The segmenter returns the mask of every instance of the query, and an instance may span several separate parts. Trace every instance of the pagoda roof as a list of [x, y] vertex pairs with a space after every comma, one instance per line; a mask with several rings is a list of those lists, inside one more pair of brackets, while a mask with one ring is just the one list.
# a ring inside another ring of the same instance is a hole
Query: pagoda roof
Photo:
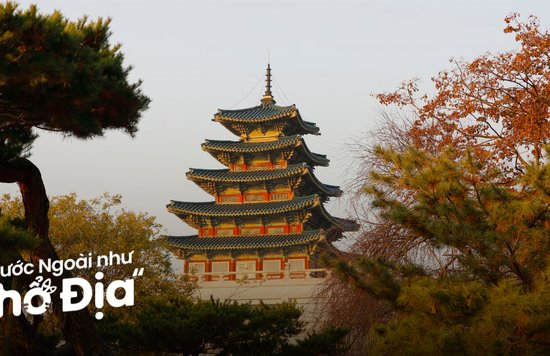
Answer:
[[244, 249], [269, 248], [281, 248], [304, 245], [322, 240], [324, 236], [323, 230], [316, 230], [312, 231], [308, 231], [298, 234], [262, 235], [247, 235], [214, 237], [198, 237], [197, 235], [187, 236], [167, 236], [166, 239], [170, 246], [177, 248], [192, 250], [211, 250]]
[[293, 200], [283, 201], [260, 202], [229, 204], [218, 204], [215, 202], [188, 202], [172, 201], [167, 206], [168, 211], [177, 215], [194, 215], [217, 216], [253, 216], [278, 214], [306, 209], [320, 205], [320, 198], [316, 194], [303, 197], [295, 197]]
[[209, 202], [186, 202], [172, 201], [167, 206], [167, 210], [172, 213], [183, 219], [190, 216], [219, 217], [261, 216], [281, 214], [293, 212], [297, 212], [304, 209], [317, 211], [318, 216], [323, 216], [325, 223], [322, 225], [327, 227], [332, 226], [337, 228], [342, 231], [358, 231], [359, 225], [354, 221], [335, 217], [328, 213], [321, 202], [321, 198], [316, 194], [300, 197], [295, 197], [291, 200], [283, 201], [257, 202], [243, 203], [219, 204], [213, 201]]
[[186, 174], [187, 178], [197, 183], [206, 181], [211, 182], [247, 183], [250, 182], [261, 182], [307, 175], [311, 182], [316, 186], [324, 193], [329, 196], [341, 196], [342, 192], [338, 186], [324, 184], [319, 181], [312, 172], [310, 167], [304, 162], [299, 164], [290, 165], [285, 169], [262, 170], [254, 171], [231, 171], [227, 169], [216, 170], [200, 169], [192, 169]]
[[272, 104], [264, 105], [260, 105], [244, 109], [230, 110], [218, 109], [218, 115], [220, 119], [231, 121], [238, 121], [261, 122], [284, 117], [290, 117], [291, 115], [295, 115], [297, 110], [295, 105], [287, 106], [281, 106]]
[[289, 136], [284, 136], [272, 141], [252, 142], [239, 141], [221, 140], [208, 140], [200, 146], [206, 151], [211, 150], [228, 152], [251, 153], [263, 152], [287, 148], [294, 147], [298, 145], [302, 139], [300, 135], [293, 135]]
[[310, 158], [315, 165], [328, 166], [329, 162], [325, 155], [315, 153], [311, 152], [300, 135], [292, 135], [290, 136], [284, 136], [272, 141], [254, 142], [239, 141], [217, 140], [207, 140], [201, 146], [204, 151], [211, 152], [245, 153], [256, 153], [300, 147], [302, 148], [306, 156]]
[[330, 215], [331, 220], [343, 231], [358, 231], [360, 227], [360, 226], [355, 220], [342, 218], [331, 216]]
[[242, 132], [230, 124], [259, 124], [282, 119], [292, 120], [295, 126], [294, 130], [298, 133], [311, 134], [319, 135], [319, 129], [315, 123], [304, 121], [301, 117], [295, 105], [287, 106], [281, 106], [270, 103], [265, 103], [260, 105], [248, 108], [235, 110], [229, 110], [219, 109], [215, 115], [213, 120], [221, 123], [234, 133], [240, 136]]

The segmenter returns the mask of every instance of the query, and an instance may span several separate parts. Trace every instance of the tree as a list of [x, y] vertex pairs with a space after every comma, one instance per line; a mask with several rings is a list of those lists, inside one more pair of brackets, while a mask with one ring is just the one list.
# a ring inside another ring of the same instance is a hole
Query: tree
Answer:
[[[51, 205], [49, 210], [50, 236], [53, 245], [61, 259], [76, 259], [83, 254], [87, 256], [89, 252], [94, 256], [107, 255], [111, 252], [128, 254], [133, 251], [132, 264], [113, 265], [108, 268], [96, 267], [72, 271], [75, 275], [90, 281], [95, 280], [95, 273], [101, 271], [104, 275], [102, 282], [106, 285], [115, 280], [131, 276], [135, 268], [145, 267], [143, 278], [136, 279], [136, 303], [140, 303], [142, 297], [160, 294], [179, 294], [183, 296], [190, 296], [194, 289], [194, 284], [178, 278], [172, 270], [170, 252], [163, 245], [164, 240], [160, 239], [161, 225], [157, 223], [156, 218], [145, 213], [138, 213], [121, 208], [122, 196], [105, 193], [98, 197], [86, 200], [79, 200], [75, 192], [67, 195], [50, 197]], [[23, 218], [24, 208], [21, 200], [5, 194], [0, 200], [0, 210], [3, 214], [12, 218]]]
[[[28, 252], [38, 245], [39, 240], [33, 236], [21, 226], [21, 221], [11, 219], [7, 216], [0, 214], [0, 265], [5, 266], [15, 263], [20, 256], [22, 252]], [[13, 349], [20, 347], [24, 348], [26, 346], [13, 343], [13, 336], [26, 331], [19, 328], [15, 330], [14, 316], [9, 311], [2, 320], [3, 330], [0, 330], [1, 350], [2, 354], [9, 355]], [[14, 276], [8, 277], [4, 277], [0, 276], [0, 283], [5, 290], [16, 290], [18, 287], [19, 278]], [[6, 310], [11, 311], [13, 307], [10, 299], [1, 306]]]
[[20, 256], [22, 251], [30, 251], [37, 245], [39, 241], [27, 231], [20, 226], [20, 221], [12, 219], [2, 213], [2, 209], [0, 207], [0, 264], [5, 265], [13, 262]]
[[[425, 265], [410, 263], [394, 263], [381, 258], [376, 260], [361, 256], [350, 262], [342, 261], [333, 264], [337, 273], [354, 287], [389, 302], [393, 308], [393, 318], [384, 323], [374, 324], [369, 339], [374, 341], [370, 351], [382, 354], [402, 353], [408, 354], [544, 354], [550, 350], [549, 309], [550, 279], [550, 163], [546, 161], [543, 165], [529, 164], [523, 177], [517, 179], [515, 187], [508, 187], [499, 183], [504, 172], [490, 171], [469, 152], [458, 163], [453, 159], [455, 152], [447, 151], [437, 156], [411, 148], [403, 153], [381, 148], [378, 155], [393, 166], [393, 175], [373, 173], [373, 179], [388, 190], [374, 185], [366, 188], [382, 218], [399, 225], [446, 255], [446, 268], [431, 269]], [[392, 189], [405, 189], [411, 193], [414, 204], [405, 204], [398, 198], [388, 193]]]
[[[497, 315], [498, 308], [507, 308], [529, 323], [538, 319], [543, 323], [548, 321], [546, 314], [530, 314], [525, 311], [545, 307], [544, 300], [547, 286], [544, 278], [548, 265], [549, 250], [548, 195], [548, 159], [543, 148], [549, 143], [550, 67], [550, 32], [540, 30], [536, 17], [522, 23], [517, 14], [506, 18], [505, 32], [514, 34], [519, 46], [517, 50], [499, 54], [487, 54], [471, 61], [453, 60], [454, 69], [442, 71], [434, 77], [435, 95], [419, 95], [416, 80], [405, 82], [398, 91], [378, 95], [378, 100], [396, 111], [386, 111], [387, 121], [376, 132], [372, 144], [360, 142], [354, 146], [361, 170], [355, 186], [360, 197], [355, 207], [364, 222], [362, 234], [354, 246], [355, 256], [338, 262], [329, 261], [339, 273], [342, 281], [353, 289], [354, 295], [362, 295], [365, 303], [373, 297], [385, 302], [372, 314], [383, 324], [372, 328], [372, 321], [368, 326], [379, 353], [392, 353], [391, 345], [415, 352], [397, 339], [405, 334], [417, 339], [419, 344], [426, 346], [424, 353], [467, 352], [458, 348], [485, 343], [483, 350], [497, 353], [498, 346], [490, 340], [497, 340], [509, 352], [522, 352], [538, 345], [547, 348], [548, 335], [532, 332], [522, 339], [499, 337], [514, 330], [525, 330], [520, 317], [503, 319]], [[477, 341], [472, 338], [447, 340], [444, 333], [453, 334], [450, 325], [456, 325], [481, 335]], [[510, 298], [494, 299], [504, 290], [510, 291]], [[449, 340], [454, 347], [441, 348]], [[485, 331], [479, 328], [485, 319]], [[489, 337], [501, 333], [497, 339]]]
[[[27, 10], [19, 10], [16, 4], [8, 2], [0, 5], [0, 182], [19, 184], [25, 211], [25, 218], [29, 231], [39, 236], [43, 243], [31, 252], [31, 260], [36, 263], [39, 259], [58, 258], [49, 240], [48, 200], [39, 169], [27, 158], [33, 141], [37, 136], [38, 130], [46, 130], [85, 139], [103, 135], [106, 129], [121, 129], [132, 135], [136, 132], [139, 119], [150, 100], [140, 92], [140, 82], [128, 83], [128, 74], [131, 68], [124, 66], [120, 46], [110, 44], [109, 20], [99, 20], [92, 22], [85, 18], [75, 22], [68, 21], [58, 12], [48, 15], [40, 14], [34, 5]], [[108, 354], [104, 344], [95, 331], [94, 324], [86, 311], [62, 314], [65, 336], [79, 354]], [[58, 288], [52, 299], [56, 308], [59, 304], [60, 278], [51, 276], [53, 282]]]
[[[96, 272], [100, 271], [104, 273], [103, 284], [108, 285], [113, 281], [131, 276], [135, 268], [145, 267], [143, 278], [137, 278], [135, 284], [135, 302], [137, 306], [145, 302], [145, 298], [157, 295], [176, 295], [186, 298], [190, 298], [195, 288], [194, 284], [175, 275], [171, 268], [170, 254], [159, 239], [161, 227], [154, 218], [145, 213], [137, 213], [120, 208], [123, 199], [118, 195], [110, 195], [106, 193], [99, 197], [87, 200], [81, 200], [74, 193], [62, 196], [51, 197], [51, 206], [49, 210], [50, 234], [52, 242], [61, 259], [78, 258], [81, 254], [108, 255], [110, 251], [117, 253], [127, 253], [134, 251], [132, 264], [111, 266], [107, 269], [95, 266], [88, 269], [73, 270], [74, 275], [94, 282]], [[24, 208], [21, 199], [5, 195], [0, 200], [0, 209], [5, 219], [9, 217], [12, 221], [21, 222], [24, 215]], [[61, 341], [58, 336], [61, 325], [47, 314], [39, 332], [39, 336], [56, 340], [55, 345]], [[3, 257], [13, 249], [3, 249], [0, 253], [0, 261], [10, 263], [18, 256], [12, 253], [9, 261]], [[120, 310], [115, 315], [126, 318], [133, 313], [133, 307]], [[28, 240], [17, 234], [18, 240], [12, 237], [9, 243], [28, 244]], [[101, 310], [108, 316], [115, 309], [106, 305]], [[16, 228], [9, 226], [10, 231]]]
[[404, 282], [396, 306], [398, 310], [394, 319], [384, 324], [380, 323], [373, 326], [370, 336], [373, 341], [370, 350], [373, 354], [442, 355], [545, 355], [550, 349], [550, 333], [548, 327], [550, 319], [549, 309], [550, 286], [547, 280], [550, 271], [546, 270], [543, 275], [537, 276], [533, 290], [527, 291], [512, 280], [504, 280], [495, 285], [487, 285], [473, 281], [462, 281], [451, 278], [414, 277]]
[[214, 301], [193, 301], [183, 296], [164, 296], [149, 297], [133, 314], [131, 318], [121, 318], [115, 313], [110, 314], [105, 323], [101, 324], [102, 331], [107, 339], [123, 351], [160, 353], [165, 352], [189, 355], [209, 354], [238, 355], [339, 355], [345, 350], [341, 342], [346, 333], [344, 329], [332, 328], [309, 335], [291, 344], [290, 338], [298, 336], [303, 330], [304, 323], [299, 320], [301, 312], [294, 303], [284, 303], [272, 305], [262, 304], [256, 305]]
[[467, 148], [473, 149], [478, 157], [497, 165], [507, 173], [507, 177], [522, 173], [529, 160], [538, 166], [542, 162], [544, 145], [550, 142], [550, 124], [549, 120], [550, 96], [550, 32], [541, 30], [537, 18], [531, 16], [527, 22], [521, 22], [517, 13], [505, 18], [506, 26], [503, 32], [514, 34], [520, 49], [494, 55], [489, 53], [471, 61], [451, 60], [455, 67], [450, 70], [444, 70], [432, 79], [437, 92], [432, 98], [427, 95], [417, 97], [418, 89], [415, 80], [406, 82], [396, 92], [377, 95], [381, 103], [387, 105], [392, 104], [412, 109], [415, 118], [409, 135], [417, 147], [422, 147], [436, 153], [449, 145], [456, 147], [463, 151]]
[[[501, 172], [498, 183], [514, 187], [533, 163], [535, 172], [544, 162], [544, 146], [550, 142], [550, 61], [547, 54], [550, 50], [550, 32], [541, 30], [537, 19], [531, 16], [527, 22], [521, 22], [517, 13], [505, 18], [505, 33], [513, 33], [520, 47], [516, 50], [497, 54], [488, 53], [471, 61], [451, 60], [454, 65], [454, 69], [441, 71], [433, 79], [436, 91], [434, 95], [418, 95], [418, 88], [415, 80], [406, 82], [395, 92], [376, 95], [383, 105], [396, 107], [398, 111], [386, 115], [386, 121], [375, 133], [377, 137], [372, 144], [354, 146], [362, 154], [360, 158], [361, 176], [355, 186], [364, 199], [359, 202], [360, 206], [370, 206], [370, 195], [362, 194], [365, 186], [375, 186], [379, 189], [391, 189], [387, 193], [397, 198], [406, 206], [414, 203], [406, 184], [400, 186], [384, 187], [370, 173], [392, 174], [393, 165], [379, 153], [379, 146], [403, 153], [411, 146], [427, 151], [434, 155], [440, 154], [449, 146], [453, 147], [451, 160], [460, 161], [468, 152], [484, 163], [485, 175], [495, 171]], [[367, 252], [372, 256], [381, 254], [394, 261], [422, 261], [426, 265], [444, 270], [447, 263], [447, 259], [401, 225], [384, 218], [367, 208], [363, 214], [366, 230], [357, 247]]]

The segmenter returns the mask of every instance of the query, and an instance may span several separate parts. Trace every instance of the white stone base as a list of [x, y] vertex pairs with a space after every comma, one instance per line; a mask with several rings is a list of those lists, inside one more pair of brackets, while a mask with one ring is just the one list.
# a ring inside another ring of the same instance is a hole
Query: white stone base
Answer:
[[200, 287], [197, 291], [197, 297], [202, 300], [208, 300], [211, 298], [218, 299], [223, 301], [228, 300], [236, 301], [239, 303], [244, 303], [259, 304], [260, 300], [267, 304], [273, 304], [280, 303], [284, 301], [295, 301], [298, 307], [302, 309], [303, 313], [301, 319], [306, 322], [306, 330], [311, 330], [319, 327], [322, 321], [323, 298], [318, 295], [326, 278], [297, 278], [295, 279], [251, 280], [244, 279], [237, 281], [207, 281], [198, 283]]

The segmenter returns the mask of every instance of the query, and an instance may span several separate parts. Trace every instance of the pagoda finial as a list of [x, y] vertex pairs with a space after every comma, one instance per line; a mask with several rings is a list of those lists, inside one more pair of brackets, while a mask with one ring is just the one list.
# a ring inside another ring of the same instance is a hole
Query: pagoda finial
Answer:
[[262, 104], [267, 105], [274, 104], [276, 103], [271, 92], [271, 71], [270, 64], [269, 61], [267, 66], [266, 73], [266, 89], [264, 95], [261, 100]]

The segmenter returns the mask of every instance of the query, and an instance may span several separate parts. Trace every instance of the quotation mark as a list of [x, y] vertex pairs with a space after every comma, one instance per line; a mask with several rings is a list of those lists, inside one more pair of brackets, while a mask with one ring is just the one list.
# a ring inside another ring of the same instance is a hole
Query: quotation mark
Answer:
[[144, 268], [136, 268], [133, 273], [132, 275], [133, 277], [142, 276], [144, 271]]

